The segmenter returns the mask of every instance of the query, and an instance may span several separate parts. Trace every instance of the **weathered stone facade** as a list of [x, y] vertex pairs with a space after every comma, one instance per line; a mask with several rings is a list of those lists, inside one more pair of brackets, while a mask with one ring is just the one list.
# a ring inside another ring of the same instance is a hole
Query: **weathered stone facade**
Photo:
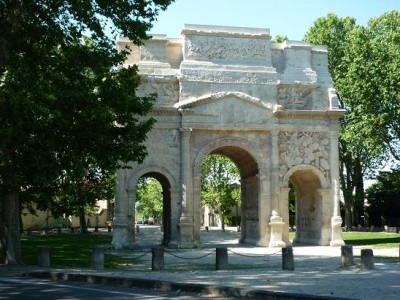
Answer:
[[141, 94], [156, 92], [158, 97], [151, 116], [158, 120], [147, 141], [148, 156], [142, 165], [132, 163], [132, 169], [120, 170], [117, 175], [113, 246], [117, 249], [126, 247], [135, 241], [134, 218], [136, 183], [141, 176], [152, 176], [159, 180], [163, 188], [164, 202], [164, 244], [173, 247], [201, 247], [200, 230], [200, 182], [201, 164], [208, 154], [222, 154], [232, 159], [237, 165], [241, 174], [242, 206], [241, 242], [262, 246], [273, 246], [282, 247], [290, 244], [288, 202], [289, 180], [296, 189], [296, 242], [320, 245], [344, 245], [341, 235], [341, 220], [339, 212], [338, 121], [344, 112], [338, 108], [337, 99], [327, 67], [327, 49], [322, 46], [314, 46], [306, 42], [289, 41], [279, 44], [271, 44], [269, 30], [263, 29], [195, 25], [185, 25], [181, 39], [169, 39], [162, 35], [154, 36], [142, 46], [135, 46], [128, 40], [118, 40], [118, 48], [130, 47], [132, 51], [126, 62], [127, 65], [138, 64], [142, 79]]

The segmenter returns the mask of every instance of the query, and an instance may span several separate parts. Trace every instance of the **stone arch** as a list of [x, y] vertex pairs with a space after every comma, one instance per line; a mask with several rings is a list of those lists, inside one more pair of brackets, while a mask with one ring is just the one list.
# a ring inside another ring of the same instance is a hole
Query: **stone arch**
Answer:
[[139, 179], [141, 177], [145, 175], [145, 174], [152, 173], [162, 174], [167, 179], [170, 184], [171, 188], [176, 188], [177, 186], [177, 181], [175, 177], [166, 169], [157, 165], [147, 165], [146, 167], [140, 168], [136, 171], [135, 172], [131, 172], [131, 176], [129, 177], [127, 181], [127, 185], [128, 189], [135, 189], [136, 185], [136, 183]]
[[[201, 149], [196, 156], [196, 158], [194, 161], [194, 174], [201, 174], [201, 165], [206, 156], [210, 154], [215, 150], [220, 148], [229, 147], [242, 149], [248, 153], [258, 165], [257, 174], [260, 172], [265, 172], [263, 165], [261, 162], [261, 158], [258, 153], [254, 153], [253, 149], [257, 149], [260, 147], [253, 141], [236, 137], [222, 137], [224, 138], [219, 138], [210, 142], [203, 147]], [[213, 154], [219, 154], [218, 152]]]
[[322, 186], [320, 187], [325, 189], [329, 187], [329, 184], [327, 179], [321, 170], [311, 165], [301, 164], [293, 167], [289, 169], [283, 177], [283, 178], [281, 182], [281, 187], [287, 188], [288, 186], [289, 180], [292, 175], [296, 172], [301, 171], [311, 172], [313, 174], [319, 179], [321, 185]]
[[210, 154], [217, 154], [229, 157], [237, 166], [241, 175], [241, 187], [242, 199], [241, 214], [242, 218], [241, 225], [242, 228], [240, 242], [258, 245], [265, 245], [265, 226], [261, 224], [264, 220], [260, 215], [260, 211], [265, 211], [260, 209], [261, 204], [260, 179], [259, 172], [265, 172], [259, 153], [255, 153], [252, 149], [258, 149], [259, 147], [256, 142], [241, 138], [234, 137], [230, 138], [223, 137], [212, 141], [205, 145], [198, 153], [194, 161], [194, 201], [198, 207], [200, 207], [201, 197], [201, 165], [206, 156]]
[[128, 185], [129, 189], [136, 191], [136, 184], [139, 179], [144, 176], [155, 178], [157, 180], [158, 180], [162, 187], [163, 199], [163, 207], [162, 222], [163, 234], [162, 245], [169, 245], [173, 239], [176, 234], [173, 231], [172, 225], [173, 221], [171, 206], [172, 206], [173, 198], [170, 191], [176, 188], [176, 181], [174, 177], [165, 168], [158, 166], [154, 165], [150, 165], [140, 169], [129, 177], [127, 185]]
[[[301, 164], [291, 168], [285, 175], [282, 183], [285, 187], [289, 187], [289, 181], [292, 183], [295, 189], [296, 207], [296, 217], [295, 221], [296, 231], [295, 243], [322, 245], [329, 243], [329, 238], [325, 234], [326, 228], [323, 227], [327, 225], [323, 217], [325, 213], [324, 208], [326, 200], [326, 192], [328, 188], [328, 182], [322, 172], [314, 166]], [[290, 189], [286, 188], [286, 192], [288, 193]]]

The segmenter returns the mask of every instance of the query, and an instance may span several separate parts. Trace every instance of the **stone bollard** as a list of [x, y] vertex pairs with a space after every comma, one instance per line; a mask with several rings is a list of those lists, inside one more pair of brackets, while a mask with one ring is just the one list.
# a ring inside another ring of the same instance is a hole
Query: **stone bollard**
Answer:
[[285, 247], [287, 248], [282, 248], [282, 269], [285, 270], [291, 270], [291, 271], [295, 269], [294, 262], [293, 252], [293, 248], [290, 246]]
[[228, 270], [228, 257], [227, 248], [225, 247], [223, 248], [216, 248], [216, 270]]
[[104, 270], [104, 248], [100, 247], [94, 247], [92, 250], [92, 268], [95, 270]]
[[342, 268], [346, 268], [354, 265], [353, 252], [353, 247], [349, 245], [343, 245], [345, 246], [341, 246], [341, 266]]
[[361, 268], [364, 269], [369, 270], [374, 269], [373, 252], [373, 250], [371, 249], [362, 249], [361, 252]]
[[153, 247], [152, 250], [152, 271], [164, 271], [164, 248], [162, 247]]
[[41, 247], [40, 249], [39, 247], [39, 252], [38, 263], [39, 267], [45, 267], [47, 268], [51, 266], [50, 259], [50, 249], [45, 247]]

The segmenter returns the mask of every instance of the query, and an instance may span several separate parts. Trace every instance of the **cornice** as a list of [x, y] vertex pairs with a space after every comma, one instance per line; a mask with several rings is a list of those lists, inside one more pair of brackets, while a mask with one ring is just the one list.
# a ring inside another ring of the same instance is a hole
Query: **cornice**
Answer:
[[273, 113], [276, 118], [283, 119], [335, 119], [339, 119], [345, 114], [345, 110], [337, 109], [339, 110], [312, 111], [314, 110], [290, 110], [284, 109], [286, 110], [278, 110]]

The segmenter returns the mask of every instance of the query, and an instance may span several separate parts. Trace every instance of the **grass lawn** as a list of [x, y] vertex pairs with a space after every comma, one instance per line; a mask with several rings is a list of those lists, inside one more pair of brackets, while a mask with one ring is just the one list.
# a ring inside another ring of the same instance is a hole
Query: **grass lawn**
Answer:
[[[51, 263], [52, 267], [75, 267], [90, 268], [92, 260], [92, 249], [96, 246], [104, 246], [109, 247], [112, 239], [112, 235], [101, 233], [97, 234], [92, 233], [84, 235], [76, 234], [54, 234], [25, 236], [21, 237], [22, 255], [23, 262], [27, 265], [38, 265], [38, 255], [40, 247], [46, 247], [50, 249]], [[346, 244], [356, 246], [367, 246], [372, 249], [385, 248], [398, 248], [400, 243], [400, 234], [379, 232], [344, 232], [343, 237]], [[105, 253], [104, 264], [107, 269], [121, 268], [127, 265], [135, 264], [134, 260], [125, 259], [109, 254]], [[290, 232], [290, 239], [294, 239], [294, 233]]]
[[[25, 265], [38, 265], [38, 255], [40, 247], [46, 247], [50, 249], [51, 263], [52, 267], [79, 267], [90, 268], [92, 261], [92, 249], [96, 246], [103, 246], [110, 247], [112, 236], [108, 234], [50, 234], [46, 235], [41, 235], [25, 236], [21, 237], [22, 259]], [[105, 268], [117, 268], [128, 263], [132, 263], [132, 260], [128, 261], [112, 255], [105, 253], [104, 260]]]
[[343, 238], [346, 244], [356, 246], [369, 246], [373, 249], [386, 248], [398, 248], [400, 244], [400, 234], [393, 233], [377, 232], [343, 232]]

